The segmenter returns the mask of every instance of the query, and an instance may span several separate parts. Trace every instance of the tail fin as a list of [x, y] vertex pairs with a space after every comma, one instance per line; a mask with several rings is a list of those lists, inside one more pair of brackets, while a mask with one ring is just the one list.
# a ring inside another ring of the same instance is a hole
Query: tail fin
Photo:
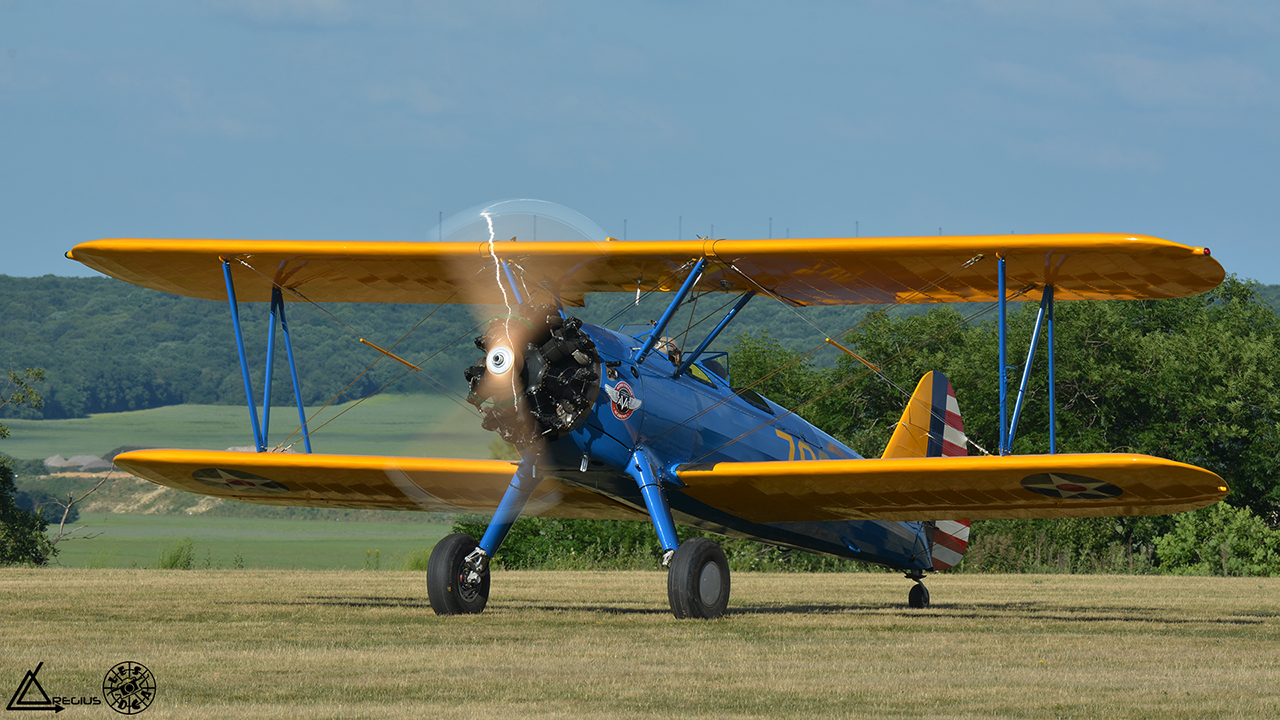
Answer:
[[933, 457], [944, 456], [963, 456], [967, 454], [966, 443], [960, 411], [952, 388], [947, 378], [941, 372], [931, 371], [920, 380], [882, 456], [888, 458]]
[[[967, 455], [966, 440], [959, 408], [951, 384], [941, 372], [933, 371], [926, 374], [918, 384], [883, 454], [882, 458], [897, 458], [959, 456]], [[926, 530], [929, 536], [934, 570], [945, 570], [959, 563], [967, 548], [970, 520], [940, 520], [928, 523]]]

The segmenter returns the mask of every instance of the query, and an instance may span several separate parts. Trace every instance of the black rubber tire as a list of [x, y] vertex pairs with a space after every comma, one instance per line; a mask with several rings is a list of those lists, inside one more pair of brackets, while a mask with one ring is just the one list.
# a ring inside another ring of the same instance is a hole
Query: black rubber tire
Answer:
[[909, 606], [916, 609], [922, 609], [929, 607], [929, 592], [926, 586], [921, 583], [916, 583], [911, 589], [908, 596]]
[[712, 619], [721, 617], [725, 612], [730, 594], [730, 572], [725, 554], [716, 542], [708, 538], [699, 537], [691, 539], [680, 545], [675, 554], [670, 567], [668, 579], [669, 599], [673, 615], [679, 619], [689, 618]]
[[468, 534], [459, 533], [448, 536], [439, 541], [433, 549], [428, 562], [427, 581], [428, 596], [432, 607], [437, 615], [479, 614], [486, 607], [490, 586], [490, 575], [487, 568], [479, 585], [471, 588], [464, 587], [460, 581], [464, 560], [478, 545], [477, 541]]

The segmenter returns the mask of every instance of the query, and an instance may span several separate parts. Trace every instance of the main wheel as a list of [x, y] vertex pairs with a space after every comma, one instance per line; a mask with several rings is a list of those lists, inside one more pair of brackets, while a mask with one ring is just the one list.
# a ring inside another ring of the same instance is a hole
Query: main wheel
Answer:
[[428, 559], [427, 586], [430, 603], [437, 615], [477, 614], [483, 610], [487, 603], [490, 585], [490, 574], [486, 567], [479, 582], [471, 584], [463, 583], [464, 560], [479, 544], [470, 535], [459, 533], [447, 536], [437, 543]]
[[927, 588], [921, 583], [918, 582], [910, 589], [908, 598], [910, 607], [918, 609], [928, 608], [929, 604], [929, 593]]
[[725, 612], [730, 594], [730, 574], [726, 557], [719, 545], [711, 539], [699, 537], [691, 539], [680, 545], [673, 558], [668, 577], [669, 600], [673, 614], [676, 618], [697, 618], [712, 619], [720, 617]]

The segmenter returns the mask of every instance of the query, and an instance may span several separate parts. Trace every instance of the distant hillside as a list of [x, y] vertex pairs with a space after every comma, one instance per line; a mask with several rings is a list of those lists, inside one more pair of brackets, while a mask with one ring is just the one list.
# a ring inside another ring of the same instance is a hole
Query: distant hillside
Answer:
[[[7, 408], [5, 416], [54, 419], [143, 409], [183, 403], [244, 404], [244, 390], [227, 304], [168, 295], [107, 278], [19, 278], [0, 276], [0, 356], [11, 368], [44, 367], [48, 379], [39, 388], [45, 400], [42, 411]], [[480, 322], [505, 309], [404, 304], [314, 305], [291, 303], [287, 309], [305, 404], [320, 404], [338, 395], [339, 402], [360, 398], [405, 374], [406, 368], [358, 342], [364, 337], [423, 367], [426, 379], [413, 372], [391, 385], [390, 392], [439, 392], [442, 386], [461, 395], [467, 391], [461, 372], [480, 355], [472, 342]], [[809, 347], [821, 342], [822, 334], [777, 302], [760, 298], [751, 303], [717, 345], [727, 349], [734, 335], [767, 329], [784, 344]], [[634, 308], [634, 294], [591, 295], [587, 307], [571, 310], [585, 319], [617, 328], [623, 322], [646, 323], [661, 314], [665, 298], [655, 294]], [[262, 393], [267, 329], [266, 303], [242, 303], [240, 310], [255, 393]], [[835, 334], [852, 326], [870, 310], [865, 306], [809, 309], [804, 315], [823, 329]], [[278, 333], [273, 398], [278, 405], [293, 403], [282, 338]], [[698, 301], [695, 314], [701, 318], [733, 298], [713, 294]], [[685, 332], [690, 305], [671, 325], [671, 336]], [[695, 343], [714, 326], [714, 316], [691, 332]]]
[[[228, 309], [224, 303], [168, 295], [107, 278], [14, 278], [0, 275], [0, 356], [11, 368], [44, 367], [48, 379], [39, 387], [45, 401], [43, 411], [6, 408], [4, 417], [74, 418], [93, 413], [120, 412], [184, 403], [244, 404], [244, 392]], [[479, 322], [503, 309], [443, 305], [369, 304], [315, 306], [291, 302], [287, 312], [297, 358], [304, 403], [321, 404], [337, 395], [339, 402], [357, 399], [394, 380], [389, 392], [438, 392], [442, 386], [457, 394], [466, 394], [461, 372], [480, 355], [472, 343]], [[793, 309], [762, 297], [752, 301], [712, 349], [728, 350], [735, 336], [765, 331], [785, 345], [805, 349], [820, 345], [825, 334], [837, 334], [854, 326], [877, 307], [863, 306]], [[617, 329], [623, 322], [646, 323], [660, 315], [667, 297], [657, 293], [634, 307], [634, 294], [589, 295], [587, 307], [571, 310], [586, 320]], [[267, 329], [265, 303], [241, 303], [241, 313], [255, 393], [262, 393]], [[731, 297], [711, 294], [685, 306], [670, 326], [669, 335], [681, 336], [694, 318], [689, 343], [697, 342], [709, 331]], [[278, 405], [294, 402], [279, 334], [272, 396]], [[396, 381], [406, 368], [358, 342], [362, 336], [425, 368], [422, 376], [412, 372]], [[1280, 310], [1280, 286], [1261, 286], [1261, 293]], [[920, 312], [930, 306], [903, 305], [891, 309], [896, 315]], [[966, 314], [980, 313], [982, 305], [958, 308]]]
[[1265, 300], [1280, 314], [1280, 285], [1259, 285], [1258, 288], [1260, 296]]

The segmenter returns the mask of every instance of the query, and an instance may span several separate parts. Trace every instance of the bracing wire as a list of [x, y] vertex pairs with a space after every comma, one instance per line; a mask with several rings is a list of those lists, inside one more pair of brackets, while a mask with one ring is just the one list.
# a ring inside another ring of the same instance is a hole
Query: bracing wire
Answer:
[[[312, 413], [308, 420], [308, 435], [312, 435], [318, 430], [369, 398], [379, 393], [408, 374], [411, 370], [405, 370], [374, 391], [362, 397], [317, 427], [311, 428], [310, 423], [362, 377], [390, 353], [380, 355], [370, 363], [342, 389]], [[236, 257], [236, 261], [272, 284], [318, 310], [350, 335], [365, 343], [359, 330], [316, 302], [307, 297], [298, 289], [278, 285], [272, 279], [242, 258]], [[396, 348], [469, 284], [474, 281], [474, 276], [435, 307], [392, 345], [391, 349]], [[477, 413], [446, 385], [426, 372], [417, 376], [434, 386], [457, 404], [472, 413]], [[482, 322], [418, 362], [420, 366], [451, 347], [478, 329]], [[278, 447], [282, 447], [303, 429], [299, 425]], [[482, 268], [476, 272], [476, 276], [483, 272]]]
[[[886, 360], [882, 364], [890, 364], [911, 352], [927, 345], [969, 324], [994, 310], [999, 304], [992, 303], [929, 337], [921, 340], [897, 353]], [[863, 378], [872, 370], [868, 368], [822, 393], [787, 410], [781, 417], [794, 414], [805, 407]], [[775, 417], [764, 423], [729, 440], [698, 458], [700, 460], [774, 423], [779, 418]], [[910, 399], [912, 394], [879, 372], [882, 379]], [[1014, 293], [1009, 299], [1015, 299], [1026, 294], [1034, 286], [1028, 285]], [[966, 435], [966, 441], [985, 455], [992, 454]], [[935, 408], [930, 411], [932, 416], [945, 418], [945, 408]]]
[[[859, 381], [873, 371], [869, 368], [864, 368], [856, 374], [837, 384], [816, 396], [798, 404], [784, 413], [736, 436], [707, 452], [694, 461], [699, 461], [743, 439], [789, 415], [798, 415], [799, 411], [837, 391]], [[991, 304], [927, 338], [921, 340], [883, 361], [882, 366], [890, 364], [909, 353], [933, 342], [971, 323], [978, 318], [989, 313], [995, 308], [995, 304]], [[899, 385], [886, 377], [881, 373], [877, 374], [891, 386], [910, 398], [911, 394]], [[991, 454], [966, 435], [966, 440], [986, 456]], [[945, 408], [933, 408], [930, 414], [945, 417]]]
[[[601, 325], [605, 326], [609, 326], [622, 315], [631, 310], [644, 300], [654, 293], [659, 292], [659, 288], [673, 278], [676, 277], [685, 270], [692, 267], [696, 261], [690, 260], [661, 278], [650, 290], [637, 294], [637, 298], [635, 302], [624, 307], [616, 312]], [[637, 288], [639, 288], [639, 279], [637, 282]]]
[[[865, 376], [864, 372], [798, 405], [781, 416], [773, 418], [757, 427], [722, 444], [701, 457], [704, 458], [717, 451], [724, 448], [796, 411], [813, 403]], [[938, 286], [948, 278], [982, 260], [985, 255], [979, 254], [937, 279], [897, 301], [893, 305], [907, 304], [913, 298], [923, 296], [928, 289]], [[740, 275], [764, 294], [781, 302], [799, 317], [825, 337], [830, 338], [823, 330], [775, 293], [764, 287], [731, 263], [727, 263], [728, 267]], [[824, 347], [824, 343], [796, 356], [743, 388], [750, 389], [764, 382], [775, 375], [807, 359]], [[936, 335], [890, 358], [887, 362], [891, 362], [899, 358], [908, 351], [923, 346], [991, 311], [996, 306], [993, 304]], [[657, 437], [661, 437], [691, 422], [729, 401], [727, 397], [703, 409], [681, 423], [668, 429]], [[897, 384], [880, 369], [863, 360], [869, 371], [873, 371], [884, 381], [909, 399], [912, 394]], [[868, 315], [839, 335], [843, 336], [863, 326], [893, 307], [887, 306]], [[1033, 287], [1029, 285], [1014, 293], [1013, 298], [1021, 296]], [[971, 440], [969, 442], [984, 453], [990, 454]]]

